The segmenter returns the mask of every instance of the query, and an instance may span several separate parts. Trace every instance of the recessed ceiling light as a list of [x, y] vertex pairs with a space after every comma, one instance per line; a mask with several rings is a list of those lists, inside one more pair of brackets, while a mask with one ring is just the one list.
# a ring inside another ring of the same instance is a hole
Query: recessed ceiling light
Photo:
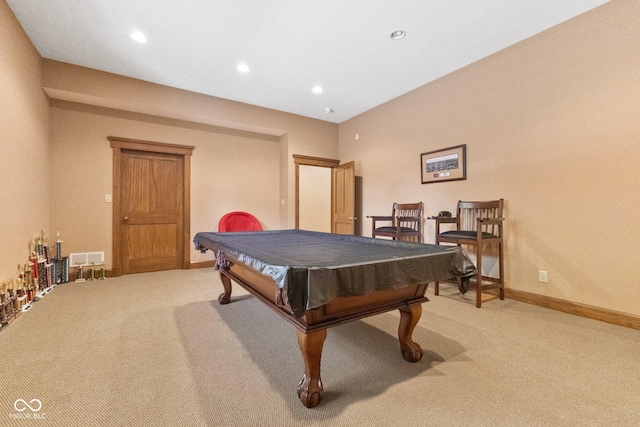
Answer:
[[314, 86], [316, 87], [313, 87], [312, 92], [316, 94], [319, 94], [323, 92], [323, 91], [322, 87], [318, 86]]
[[250, 71], [250, 69], [247, 64], [242, 63], [237, 66], [237, 69], [239, 72], [246, 73]]
[[329, 107], [327, 107], [326, 109], [325, 107], [325, 112], [328, 113], [333, 113], [334, 111], [334, 109]]
[[136, 41], [140, 43], [146, 43], [148, 40], [146, 36], [142, 33], [138, 31], [131, 33], [131, 38]]
[[394, 40], [398, 40], [404, 38], [406, 34], [406, 32], [402, 30], [399, 30], [395, 31], [390, 34], [390, 38]]

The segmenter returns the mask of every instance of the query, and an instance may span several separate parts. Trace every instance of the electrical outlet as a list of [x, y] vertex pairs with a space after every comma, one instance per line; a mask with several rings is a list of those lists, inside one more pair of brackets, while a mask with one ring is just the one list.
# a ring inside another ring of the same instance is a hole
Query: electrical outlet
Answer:
[[543, 283], [547, 283], [548, 282], [548, 278], [547, 271], [541, 270], [539, 270], [539, 274], [538, 281]]

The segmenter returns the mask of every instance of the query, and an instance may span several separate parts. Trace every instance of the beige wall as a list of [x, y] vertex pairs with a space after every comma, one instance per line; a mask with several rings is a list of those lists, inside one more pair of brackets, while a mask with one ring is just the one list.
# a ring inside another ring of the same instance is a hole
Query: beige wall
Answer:
[[301, 164], [298, 167], [298, 180], [299, 228], [309, 230], [323, 232], [331, 232], [331, 214], [332, 168], [320, 167]]
[[[427, 216], [442, 210], [455, 211], [456, 200], [506, 199], [506, 284], [510, 288], [638, 315], [640, 311], [640, 285], [637, 272], [640, 261], [640, 197], [640, 169], [637, 164], [640, 157], [640, 1], [617, 0], [516, 45], [341, 124], [339, 158], [356, 160], [356, 173], [364, 177], [363, 215], [385, 214], [393, 201], [425, 201]], [[422, 185], [419, 165], [420, 153], [467, 143], [467, 180]], [[424, 229], [426, 242], [434, 242], [433, 221], [426, 221]], [[539, 269], [548, 271], [548, 284], [537, 282]]]
[[[285, 200], [284, 206], [280, 206], [280, 228], [293, 228], [295, 224], [294, 205], [295, 188], [294, 184], [295, 170], [292, 155], [297, 154], [333, 158], [337, 155], [337, 145], [338, 125], [309, 118], [163, 86], [50, 60], [43, 60], [43, 89], [52, 99], [142, 114], [160, 119], [171, 119], [214, 132], [235, 134], [237, 130], [252, 139], [280, 141], [280, 145], [275, 148], [280, 154], [280, 198]], [[176, 143], [189, 145], [188, 141], [172, 141]], [[125, 137], [130, 135], [117, 135]]]
[[[279, 229], [279, 145], [277, 141], [260, 139], [242, 132], [226, 133], [215, 127], [195, 126], [189, 123], [61, 101], [52, 101], [51, 118], [51, 148], [52, 188], [51, 221], [52, 227], [62, 232], [65, 252], [104, 251], [108, 267], [112, 262], [112, 203], [105, 203], [104, 195], [112, 193], [112, 149], [106, 136], [118, 136], [195, 146], [191, 161], [191, 234], [200, 231], [215, 231], [220, 217], [229, 211], [240, 210], [254, 213], [266, 229]], [[211, 258], [211, 254], [205, 256], [192, 249], [191, 260], [195, 262]]]
[[49, 131], [47, 99], [41, 88], [41, 58], [4, 1], [0, 0], [0, 150], [2, 157], [0, 164], [0, 246], [0, 282], [13, 277], [17, 272], [17, 264], [26, 262], [28, 258], [28, 243], [37, 236], [42, 228], [49, 230], [49, 167], [48, 163], [49, 145]]
[[[45, 60], [43, 82], [44, 89], [51, 97], [52, 194], [51, 219], [52, 227], [60, 229], [65, 241], [65, 252], [104, 251], [108, 267], [112, 265], [112, 205], [104, 202], [104, 196], [112, 192], [112, 152], [107, 137], [111, 136], [195, 146], [191, 162], [191, 233], [216, 230], [218, 220], [224, 213], [235, 210], [249, 211], [258, 218], [266, 229], [294, 228], [295, 222], [293, 198], [295, 194], [293, 153], [329, 157], [337, 154], [337, 125], [303, 117], [170, 88], [58, 62]], [[203, 255], [192, 249], [191, 262], [211, 260], [212, 254]]]

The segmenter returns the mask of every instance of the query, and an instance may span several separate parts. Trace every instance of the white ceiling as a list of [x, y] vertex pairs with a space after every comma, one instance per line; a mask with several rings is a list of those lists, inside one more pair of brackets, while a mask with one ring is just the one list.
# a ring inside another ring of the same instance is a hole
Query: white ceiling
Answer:
[[[161, 84], [337, 123], [341, 122], [606, 2], [605, 0], [353, 0], [6, 0], [39, 52], [43, 57]], [[137, 30], [149, 37], [146, 44], [136, 43], [129, 35]], [[406, 38], [391, 41], [390, 34], [395, 30], [406, 30]], [[235, 67], [240, 63], [248, 64], [250, 72], [242, 75]], [[316, 84], [324, 89], [320, 95], [311, 91]]]

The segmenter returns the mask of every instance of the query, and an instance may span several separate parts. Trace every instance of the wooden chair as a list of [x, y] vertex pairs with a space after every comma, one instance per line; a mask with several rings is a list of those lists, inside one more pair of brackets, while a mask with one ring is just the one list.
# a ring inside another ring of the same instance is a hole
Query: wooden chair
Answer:
[[[394, 203], [391, 216], [369, 216], [372, 220], [372, 237], [383, 236], [390, 237], [396, 240], [408, 240], [422, 243], [422, 222], [423, 202], [418, 203], [410, 203], [406, 204]], [[390, 222], [390, 225], [380, 226], [378, 222]]]
[[[481, 292], [490, 289], [499, 289], [500, 300], [504, 300], [504, 276], [503, 253], [503, 199], [489, 201], [459, 201], [457, 207], [457, 213], [455, 217], [438, 216], [430, 218], [436, 220], [435, 239], [435, 244], [450, 243], [461, 245], [476, 246], [477, 256], [476, 267], [479, 274], [471, 281], [471, 285], [476, 291], [476, 307], [481, 308]], [[484, 245], [497, 245], [499, 268], [499, 277], [497, 278], [482, 275], [482, 265]], [[456, 229], [440, 232], [440, 224], [454, 224]], [[435, 281], [434, 294], [439, 295], [439, 282]], [[462, 293], [466, 292], [466, 289], [459, 288]]]
[[235, 211], [226, 214], [219, 220], [218, 229], [219, 232], [230, 232], [253, 231], [262, 231], [263, 229], [259, 221], [252, 215], [246, 212]]

